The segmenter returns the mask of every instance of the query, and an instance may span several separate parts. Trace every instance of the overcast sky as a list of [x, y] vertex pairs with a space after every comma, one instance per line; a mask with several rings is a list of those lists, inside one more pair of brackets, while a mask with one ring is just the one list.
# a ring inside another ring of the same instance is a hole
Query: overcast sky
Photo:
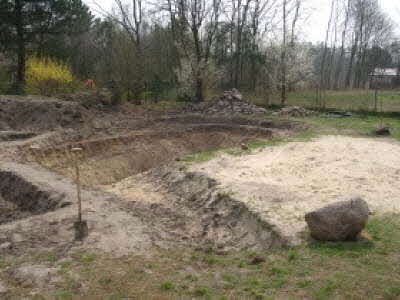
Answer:
[[[307, 0], [311, 8], [310, 17], [308, 22], [308, 30], [307, 30], [309, 37], [307, 40], [314, 41], [323, 41], [325, 37], [325, 33], [330, 13], [330, 0]], [[379, 0], [380, 4], [383, 9], [391, 18], [399, 29], [397, 32], [400, 32], [400, 0]]]
[[[327, 25], [330, 12], [330, 0], [306, 0], [307, 12], [308, 17], [306, 29], [304, 30], [304, 34], [303, 39], [309, 41], [316, 42], [325, 40], [324, 39]], [[397, 33], [400, 35], [400, 0], [377, 0], [380, 2], [383, 9], [392, 19], [395, 23], [398, 29]], [[94, 10], [98, 9], [96, 5], [95, 6], [93, 1], [95, 1], [105, 9], [110, 10], [113, 6], [114, 0], [82, 0]]]

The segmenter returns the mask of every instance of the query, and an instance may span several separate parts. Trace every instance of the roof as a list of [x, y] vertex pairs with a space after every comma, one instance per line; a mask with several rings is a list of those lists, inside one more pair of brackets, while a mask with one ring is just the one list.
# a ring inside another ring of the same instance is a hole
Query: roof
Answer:
[[376, 68], [372, 74], [369, 75], [373, 76], [398, 76], [398, 69], [396, 68]]

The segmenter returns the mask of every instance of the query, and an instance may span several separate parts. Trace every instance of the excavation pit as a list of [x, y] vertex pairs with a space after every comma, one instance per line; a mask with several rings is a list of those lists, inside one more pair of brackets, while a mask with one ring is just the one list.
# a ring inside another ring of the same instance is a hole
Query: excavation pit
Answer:
[[182, 117], [172, 117], [156, 120], [151, 125], [140, 130], [131, 131], [127, 134], [108, 137], [94, 138], [77, 142], [34, 148], [25, 148], [26, 160], [36, 162], [47, 168], [70, 178], [74, 178], [74, 154], [70, 152], [72, 148], [78, 147], [83, 149], [78, 158], [81, 172], [83, 185], [87, 186], [108, 185], [119, 181], [125, 178], [171, 162], [193, 153], [233, 147], [240, 147], [241, 144], [256, 140], [267, 140], [280, 135], [289, 135], [296, 131], [301, 130], [299, 124], [292, 122], [285, 122], [269, 121], [264, 119], [254, 120], [243, 118], [206, 118], [199, 116], [186, 116]]
[[[134, 129], [116, 122], [112, 127], [102, 126], [99, 120], [97, 126], [65, 131], [57, 131], [55, 135], [45, 133], [18, 145], [21, 162], [4, 173], [4, 185], [23, 187], [16, 195], [8, 195], [6, 190], [0, 189], [3, 197], [0, 207], [5, 213], [1, 222], [18, 226], [18, 220], [27, 224], [21, 232], [26, 237], [35, 232], [35, 241], [58, 244], [73, 240], [72, 224], [76, 221], [76, 204], [61, 210], [57, 209], [76, 202], [75, 171], [75, 161], [78, 161], [83, 187], [83, 215], [89, 226], [89, 235], [85, 243], [89, 247], [109, 252], [125, 254], [134, 251], [144, 251], [155, 246], [163, 248], [183, 247], [210, 248], [222, 250], [251, 249], [263, 249], [288, 244], [270, 224], [260, 219], [241, 202], [219, 189], [217, 182], [201, 174], [188, 172], [181, 158], [194, 153], [230, 148], [238, 148], [252, 141], [266, 141], [276, 137], [288, 136], [304, 130], [304, 126], [296, 122], [268, 120], [264, 118], [218, 117], [206, 117], [198, 115], [179, 115], [146, 120], [135, 121]], [[20, 168], [26, 168], [23, 174], [11, 175]], [[73, 153], [72, 148], [83, 148], [79, 154]], [[9, 232], [11, 227], [4, 227], [0, 232]]]

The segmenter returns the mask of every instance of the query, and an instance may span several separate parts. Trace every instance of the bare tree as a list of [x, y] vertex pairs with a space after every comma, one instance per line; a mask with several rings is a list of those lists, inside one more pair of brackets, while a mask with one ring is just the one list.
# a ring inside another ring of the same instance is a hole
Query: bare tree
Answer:
[[175, 38], [186, 60], [190, 65], [194, 83], [195, 93], [195, 99], [198, 103], [204, 100], [204, 96], [203, 92], [204, 86], [204, 73], [211, 56], [211, 51], [215, 36], [218, 27], [222, 0], [167, 0], [167, 5], [163, 5], [169, 12], [171, 23], [174, 24]]
[[281, 105], [285, 105], [286, 103], [287, 98], [286, 91], [287, 82], [286, 73], [286, 49], [287, 27], [287, 0], [283, 0], [282, 11], [283, 28], [282, 32], [283, 36], [282, 42], [281, 63]]

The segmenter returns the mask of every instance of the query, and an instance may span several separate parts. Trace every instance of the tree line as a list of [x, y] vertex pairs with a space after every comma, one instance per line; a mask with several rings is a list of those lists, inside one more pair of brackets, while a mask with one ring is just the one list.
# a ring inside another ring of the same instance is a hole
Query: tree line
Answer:
[[202, 102], [208, 90], [236, 88], [258, 94], [268, 102], [271, 94], [279, 94], [283, 105], [289, 90], [315, 88], [322, 96], [325, 89], [363, 88], [366, 84], [370, 73], [376, 68], [400, 67], [400, 43], [395, 40], [395, 25], [383, 11], [378, 0], [330, 0], [330, 15], [326, 22], [326, 33], [324, 42], [316, 44], [306, 40], [304, 34], [307, 21], [307, 1], [301, 0], [158, 0], [114, 0], [114, 10], [106, 11], [98, 5], [97, 18], [81, 0], [0, 0], [0, 60], [7, 61], [12, 67], [8, 69], [12, 77], [12, 89], [23, 92], [25, 80], [25, 60], [30, 56], [49, 57], [67, 62], [78, 77], [83, 79], [92, 78], [102, 86], [112, 88], [128, 99], [139, 103], [145, 96], [155, 100], [171, 95], [185, 101]]

